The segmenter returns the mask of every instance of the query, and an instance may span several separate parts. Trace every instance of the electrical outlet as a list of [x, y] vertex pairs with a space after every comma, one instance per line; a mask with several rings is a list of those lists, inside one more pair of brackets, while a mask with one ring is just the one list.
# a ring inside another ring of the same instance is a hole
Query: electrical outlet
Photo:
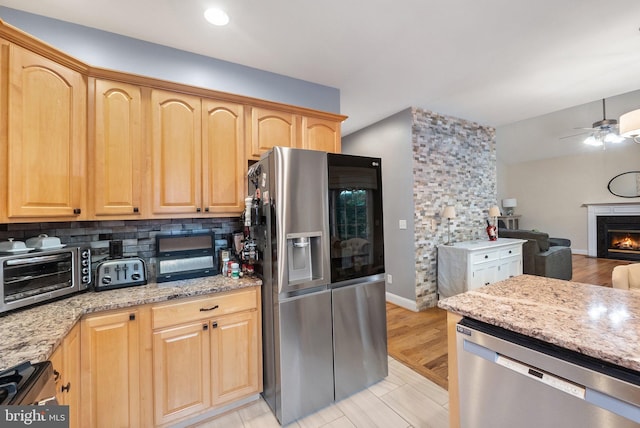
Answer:
[[391, 274], [387, 274], [387, 282], [390, 284], [394, 283], [393, 282], [393, 278]]
[[407, 229], [407, 221], [405, 220], [399, 220], [399, 229]]

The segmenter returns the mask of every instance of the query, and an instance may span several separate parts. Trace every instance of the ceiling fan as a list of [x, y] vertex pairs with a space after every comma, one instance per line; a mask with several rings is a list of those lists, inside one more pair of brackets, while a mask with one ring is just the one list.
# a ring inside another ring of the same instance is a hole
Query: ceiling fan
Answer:
[[[591, 128], [574, 128], [577, 129], [581, 129], [590, 131], [590, 134], [583, 142], [588, 145], [597, 146], [602, 146], [604, 149], [605, 143], [620, 143], [624, 141], [625, 137], [620, 136], [618, 132], [618, 121], [614, 119], [606, 119], [606, 107], [605, 100], [603, 97], [602, 101], [603, 119], [593, 123]], [[576, 137], [574, 136], [585, 134], [585, 132], [580, 133], [562, 138]]]

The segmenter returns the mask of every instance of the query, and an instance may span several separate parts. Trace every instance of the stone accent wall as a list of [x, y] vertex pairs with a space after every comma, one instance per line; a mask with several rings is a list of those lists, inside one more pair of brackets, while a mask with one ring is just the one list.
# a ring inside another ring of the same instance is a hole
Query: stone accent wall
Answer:
[[413, 123], [412, 130], [414, 193], [416, 296], [418, 311], [437, 305], [437, 246], [447, 240], [447, 220], [439, 217], [445, 205], [455, 205], [457, 218], [451, 221], [451, 233], [453, 242], [475, 239], [488, 239], [485, 230], [489, 207], [497, 203], [495, 129], [468, 121], [439, 114], [419, 108], [412, 108]]
[[146, 261], [150, 279], [155, 280], [155, 266], [156, 262], [155, 239], [158, 234], [171, 234], [189, 232], [215, 232], [217, 247], [226, 246], [225, 240], [235, 231], [242, 231], [242, 224], [239, 217], [229, 218], [205, 218], [183, 219], [99, 221], [0, 224], [0, 240], [11, 238], [22, 241], [40, 234], [59, 237], [62, 243], [68, 245], [88, 247], [92, 249], [92, 261], [94, 266], [108, 256], [109, 240], [121, 240], [123, 244], [123, 256], [140, 256]]

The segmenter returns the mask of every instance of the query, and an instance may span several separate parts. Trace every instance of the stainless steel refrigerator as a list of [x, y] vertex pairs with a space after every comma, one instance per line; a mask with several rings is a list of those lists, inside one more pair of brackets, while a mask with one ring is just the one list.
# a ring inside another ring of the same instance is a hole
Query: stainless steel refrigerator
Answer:
[[[285, 425], [324, 407], [387, 376], [386, 317], [384, 301], [383, 258], [363, 253], [364, 248], [351, 248], [355, 240], [343, 245], [331, 231], [330, 208], [329, 155], [325, 152], [275, 147], [249, 169], [250, 188], [256, 188], [254, 204], [260, 208], [253, 210], [251, 234], [257, 245], [258, 261], [255, 267], [263, 282], [263, 348], [264, 398], [281, 424]], [[364, 281], [352, 272], [361, 273], [364, 265], [375, 258], [379, 271]], [[350, 219], [363, 218], [363, 214], [344, 204], [340, 207]], [[352, 276], [332, 284], [332, 272], [347, 272]], [[340, 264], [331, 263], [332, 245], [340, 249]], [[348, 252], [351, 264], [343, 262]]]
[[334, 398], [338, 401], [384, 378], [388, 375], [383, 226], [381, 160], [376, 158], [339, 154], [328, 154], [328, 182], [330, 251], [334, 361]]

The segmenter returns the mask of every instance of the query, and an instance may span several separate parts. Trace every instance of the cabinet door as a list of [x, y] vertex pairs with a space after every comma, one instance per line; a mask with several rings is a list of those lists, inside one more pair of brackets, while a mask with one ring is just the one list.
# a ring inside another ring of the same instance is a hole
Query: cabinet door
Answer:
[[201, 211], [201, 105], [200, 98], [161, 90], [153, 90], [151, 96], [151, 174], [153, 186], [152, 209], [154, 214], [174, 214], [178, 213], [193, 214]]
[[487, 262], [488, 263], [475, 264], [471, 272], [471, 278], [468, 286], [468, 290], [473, 290], [492, 283], [497, 281], [498, 276], [499, 272], [499, 265], [497, 261]]
[[159, 425], [182, 418], [210, 407], [210, 337], [208, 329], [208, 322], [204, 321], [155, 331], [153, 335], [153, 362], [154, 404], [155, 425]]
[[123, 427], [138, 427], [140, 423], [139, 413], [140, 409], [139, 378], [139, 337], [137, 317], [138, 309], [88, 317], [82, 321], [81, 339], [82, 343], [81, 355], [82, 373], [82, 383], [81, 387], [83, 400], [82, 427], [102, 427], [106, 428]]
[[510, 257], [500, 260], [499, 271], [497, 281], [502, 280], [517, 276], [522, 274], [522, 262], [521, 257]]
[[302, 138], [302, 148], [307, 149], [323, 151], [334, 153], [341, 153], [341, 143], [340, 122], [333, 121], [309, 117], [302, 117], [302, 124], [303, 133]]
[[12, 218], [37, 217], [52, 218], [83, 218], [86, 140], [86, 81], [81, 74], [12, 44], [9, 53], [9, 81], [8, 102], [11, 107], [8, 111], [8, 151], [7, 158], [8, 198], [7, 217]]
[[81, 409], [81, 394], [80, 390], [81, 384], [81, 333], [81, 328], [79, 322], [67, 335], [63, 342], [64, 353], [63, 370], [63, 383], [60, 389], [64, 389], [64, 404], [69, 405], [69, 428], [81, 427], [80, 421]]
[[103, 80], [94, 80], [94, 108], [91, 133], [93, 143], [89, 150], [91, 185], [92, 208], [96, 216], [119, 215], [133, 215], [139, 212], [141, 192], [142, 146], [141, 111], [141, 95], [139, 87], [122, 83]]
[[244, 198], [246, 194], [245, 176], [246, 168], [244, 154], [244, 120], [243, 105], [205, 99], [202, 108], [203, 117], [202, 140], [202, 172], [203, 202], [206, 212], [239, 214], [244, 208]]
[[298, 117], [295, 114], [255, 107], [251, 109], [251, 124], [249, 156], [258, 160], [262, 153], [266, 152], [275, 146], [296, 147], [297, 129], [296, 122]]
[[56, 386], [56, 399], [58, 403], [63, 405], [67, 403], [65, 403], [65, 395], [62, 389], [63, 382], [64, 364], [64, 356], [63, 358], [64, 350], [64, 345], [62, 344], [58, 346], [49, 358], [52, 364], [54, 372], [54, 379]]
[[212, 373], [211, 377], [212, 383], [212, 404], [217, 405], [221, 404], [260, 392], [260, 364], [258, 340], [258, 328], [257, 311], [250, 311], [222, 317], [212, 322], [211, 337]]

